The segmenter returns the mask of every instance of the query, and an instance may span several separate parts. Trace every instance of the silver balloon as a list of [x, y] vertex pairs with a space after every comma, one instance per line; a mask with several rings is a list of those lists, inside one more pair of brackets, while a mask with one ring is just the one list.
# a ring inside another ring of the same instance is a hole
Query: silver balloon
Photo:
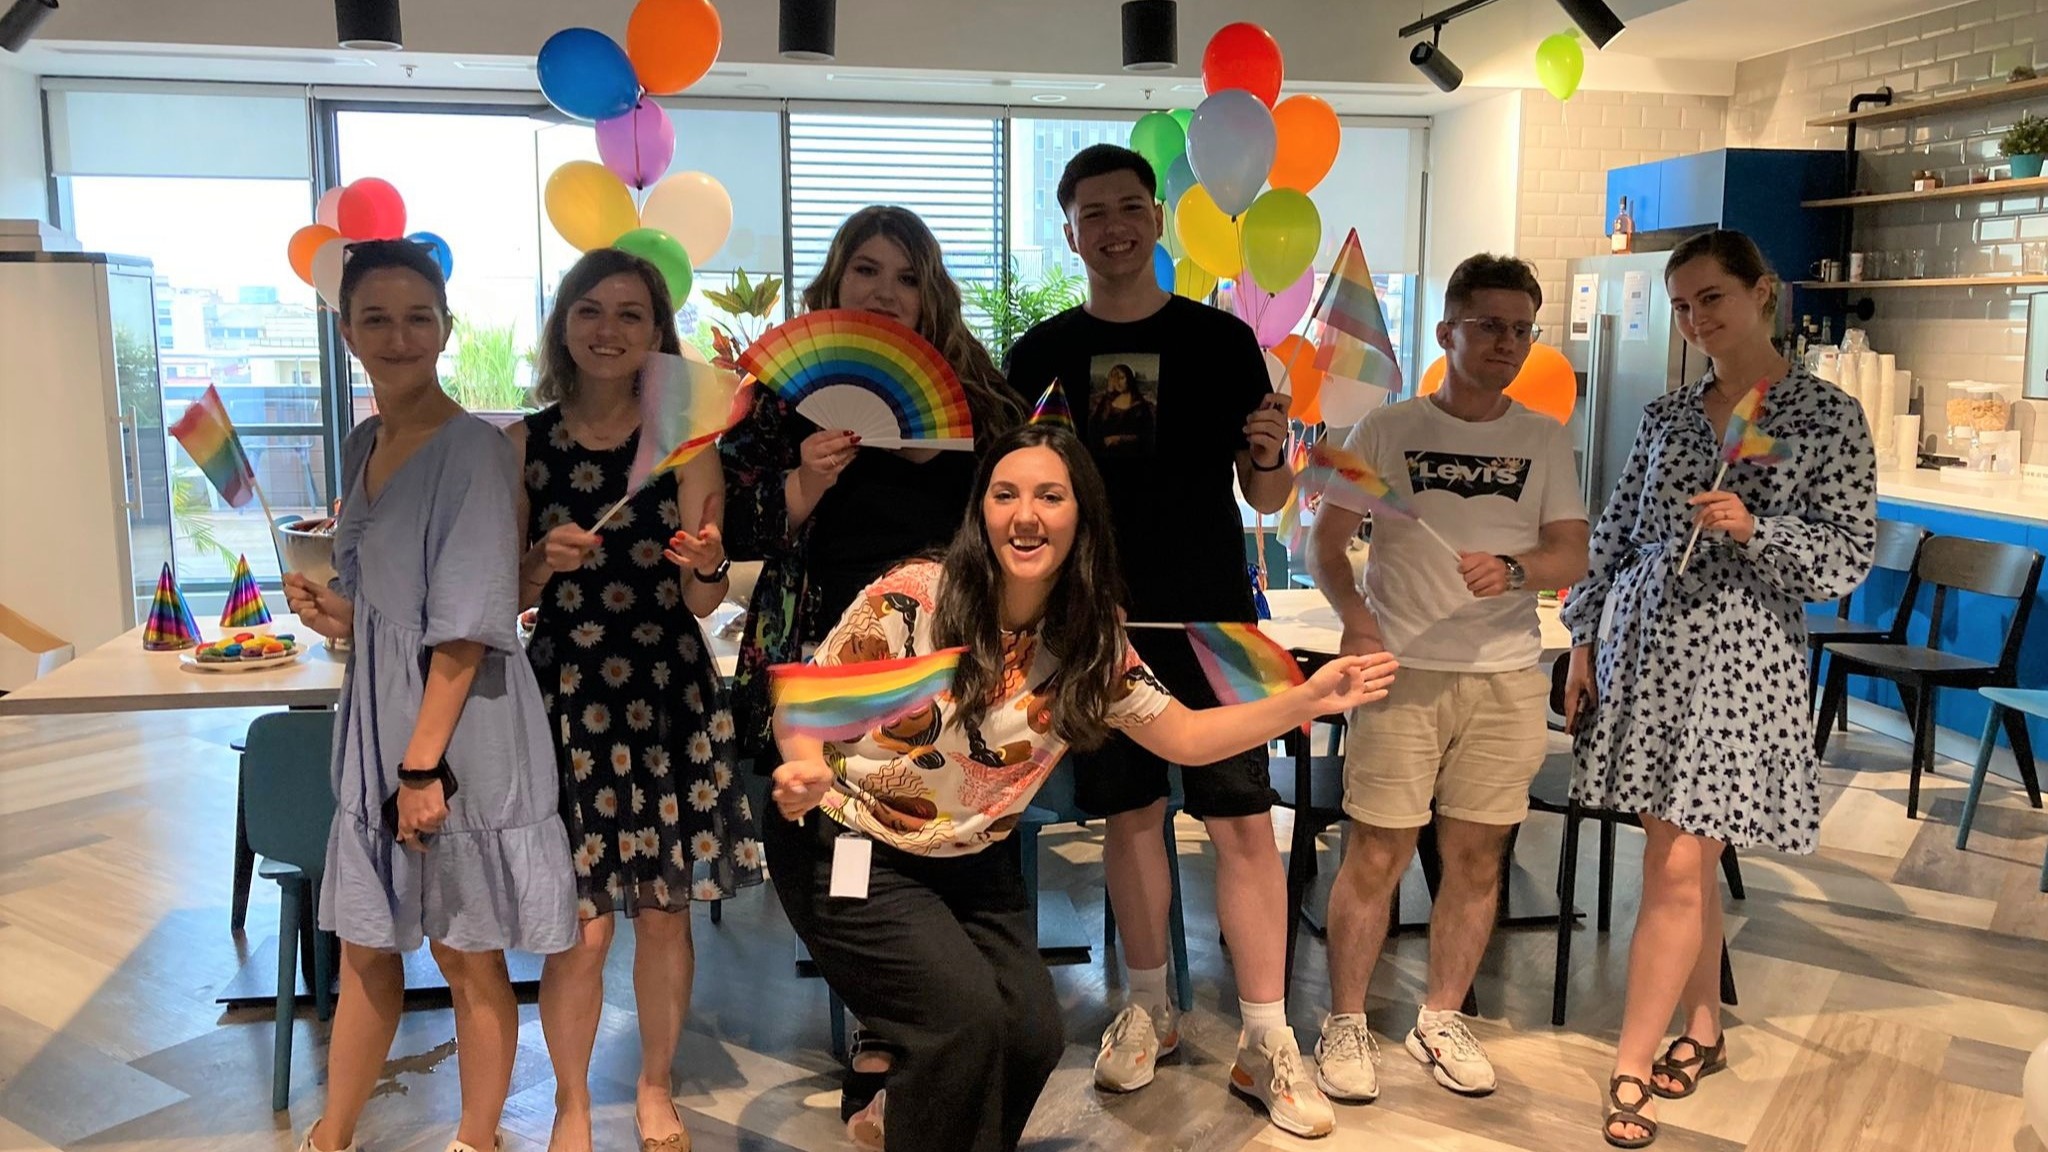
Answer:
[[1242, 89], [1225, 89], [1208, 97], [1197, 107], [1187, 133], [1188, 143], [1186, 154], [1193, 173], [1225, 215], [1240, 216], [1257, 197], [1271, 169], [1276, 152], [1276, 133], [1271, 111], [1257, 97]]

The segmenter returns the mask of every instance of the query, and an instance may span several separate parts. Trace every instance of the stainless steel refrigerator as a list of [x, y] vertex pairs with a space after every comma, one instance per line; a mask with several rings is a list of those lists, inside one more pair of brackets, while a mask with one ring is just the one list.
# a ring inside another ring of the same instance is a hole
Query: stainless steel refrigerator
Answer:
[[1676, 329], [1662, 275], [1668, 252], [1577, 259], [1568, 263], [1567, 322], [1559, 343], [1583, 384], [1570, 428], [1580, 453], [1581, 480], [1590, 513], [1596, 520], [1625, 464], [1647, 402], [1704, 371], [1706, 359], [1686, 345]]

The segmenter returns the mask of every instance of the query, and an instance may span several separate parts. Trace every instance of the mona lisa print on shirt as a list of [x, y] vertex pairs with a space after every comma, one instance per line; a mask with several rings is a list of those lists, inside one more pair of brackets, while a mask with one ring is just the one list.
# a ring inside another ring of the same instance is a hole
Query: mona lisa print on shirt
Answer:
[[1084, 438], [1098, 457], [1149, 454], [1155, 445], [1161, 356], [1155, 353], [1115, 354], [1093, 356], [1090, 365], [1091, 384]]

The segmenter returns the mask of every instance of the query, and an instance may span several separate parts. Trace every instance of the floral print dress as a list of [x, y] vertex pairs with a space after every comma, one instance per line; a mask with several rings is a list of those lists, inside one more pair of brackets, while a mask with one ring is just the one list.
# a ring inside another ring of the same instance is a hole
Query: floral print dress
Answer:
[[[748, 800], [735, 778], [734, 723], [715, 662], [698, 622], [683, 604], [683, 573], [662, 555], [668, 539], [680, 524], [678, 480], [672, 472], [647, 485], [599, 532], [603, 542], [580, 570], [554, 574], [543, 592], [528, 654], [546, 699], [563, 781], [562, 813], [569, 825], [581, 917], [684, 908], [689, 900], [721, 900], [762, 879], [762, 854]], [[524, 482], [530, 506], [527, 533], [536, 540], [563, 523], [590, 525], [624, 493], [639, 434], [614, 449], [591, 451], [574, 440], [556, 407], [528, 417]]]

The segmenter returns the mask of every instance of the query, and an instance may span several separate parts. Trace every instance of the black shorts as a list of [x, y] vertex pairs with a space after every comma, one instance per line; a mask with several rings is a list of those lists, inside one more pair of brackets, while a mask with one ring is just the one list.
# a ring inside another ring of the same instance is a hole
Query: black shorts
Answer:
[[[1101, 817], [1137, 810], [1171, 795], [1168, 764], [1121, 733], [1114, 733], [1096, 752], [1073, 752], [1076, 803], [1084, 810]], [[1182, 783], [1187, 814], [1201, 819], [1249, 816], [1268, 812], [1279, 799], [1270, 782], [1268, 752], [1263, 745], [1211, 764], [1183, 766]], [[1134, 649], [1181, 704], [1196, 709], [1216, 706], [1219, 701], [1202, 670], [1185, 632], [1134, 628], [1128, 633]]]

